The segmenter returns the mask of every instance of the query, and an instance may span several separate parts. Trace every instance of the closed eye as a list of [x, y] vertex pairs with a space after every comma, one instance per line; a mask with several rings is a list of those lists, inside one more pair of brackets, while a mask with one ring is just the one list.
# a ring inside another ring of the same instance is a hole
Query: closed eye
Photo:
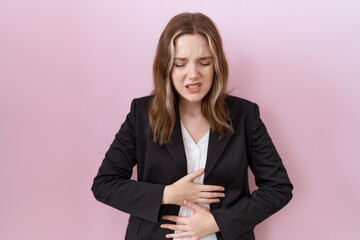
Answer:
[[[175, 63], [174, 66], [177, 67], [184, 67], [186, 64], [187, 63], [181, 64]], [[207, 63], [200, 63], [202, 62], [198, 63], [202, 66], [208, 66], [212, 63], [211, 62]]]

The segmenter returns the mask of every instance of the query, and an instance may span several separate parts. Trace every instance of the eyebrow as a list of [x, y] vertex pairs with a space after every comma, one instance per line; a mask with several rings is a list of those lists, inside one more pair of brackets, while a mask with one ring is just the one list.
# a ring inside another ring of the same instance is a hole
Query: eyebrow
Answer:
[[[182, 61], [189, 60], [187, 58], [177, 57], [175, 57], [175, 60], [179, 60]], [[204, 56], [206, 57], [202, 57], [197, 60], [200, 60], [212, 59], [212, 57], [210, 56]]]

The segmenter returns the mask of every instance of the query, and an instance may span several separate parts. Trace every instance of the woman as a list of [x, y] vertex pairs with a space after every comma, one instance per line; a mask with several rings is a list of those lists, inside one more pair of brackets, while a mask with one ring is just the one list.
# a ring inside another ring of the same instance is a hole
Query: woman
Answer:
[[[226, 94], [228, 67], [223, 50], [220, 36], [213, 22], [206, 16], [200, 13], [183, 13], [172, 18], [164, 30], [159, 41], [153, 66], [154, 89], [152, 95], [132, 100], [130, 111], [106, 154], [92, 187], [95, 198], [99, 201], [130, 214], [129, 222], [125, 239], [199, 239], [215, 240], [254, 239], [253, 227], [286, 205], [292, 197], [292, 186], [282, 162], [260, 117], [258, 105], [247, 100]], [[250, 194], [247, 173], [248, 166], [253, 171], [258, 189]], [[131, 180], [132, 169], [137, 164], [138, 180]]]

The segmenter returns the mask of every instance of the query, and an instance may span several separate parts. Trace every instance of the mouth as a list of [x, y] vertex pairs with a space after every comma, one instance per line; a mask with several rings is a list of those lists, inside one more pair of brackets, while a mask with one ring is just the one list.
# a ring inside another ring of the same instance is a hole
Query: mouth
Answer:
[[201, 83], [194, 83], [190, 84], [187, 84], [185, 87], [189, 89], [196, 89], [200, 87], [201, 85]]

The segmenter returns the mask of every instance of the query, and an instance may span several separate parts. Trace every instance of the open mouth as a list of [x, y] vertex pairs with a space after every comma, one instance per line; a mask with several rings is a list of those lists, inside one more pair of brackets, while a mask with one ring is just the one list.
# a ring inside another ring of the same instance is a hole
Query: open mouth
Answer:
[[186, 88], [192, 89], [196, 89], [200, 87], [202, 85], [199, 83], [193, 83], [195, 84], [190, 84], [186, 85]]
[[186, 85], [186, 89], [189, 93], [193, 94], [194, 93], [199, 93], [201, 90], [201, 83], [197, 82], [199, 83], [194, 83]]

